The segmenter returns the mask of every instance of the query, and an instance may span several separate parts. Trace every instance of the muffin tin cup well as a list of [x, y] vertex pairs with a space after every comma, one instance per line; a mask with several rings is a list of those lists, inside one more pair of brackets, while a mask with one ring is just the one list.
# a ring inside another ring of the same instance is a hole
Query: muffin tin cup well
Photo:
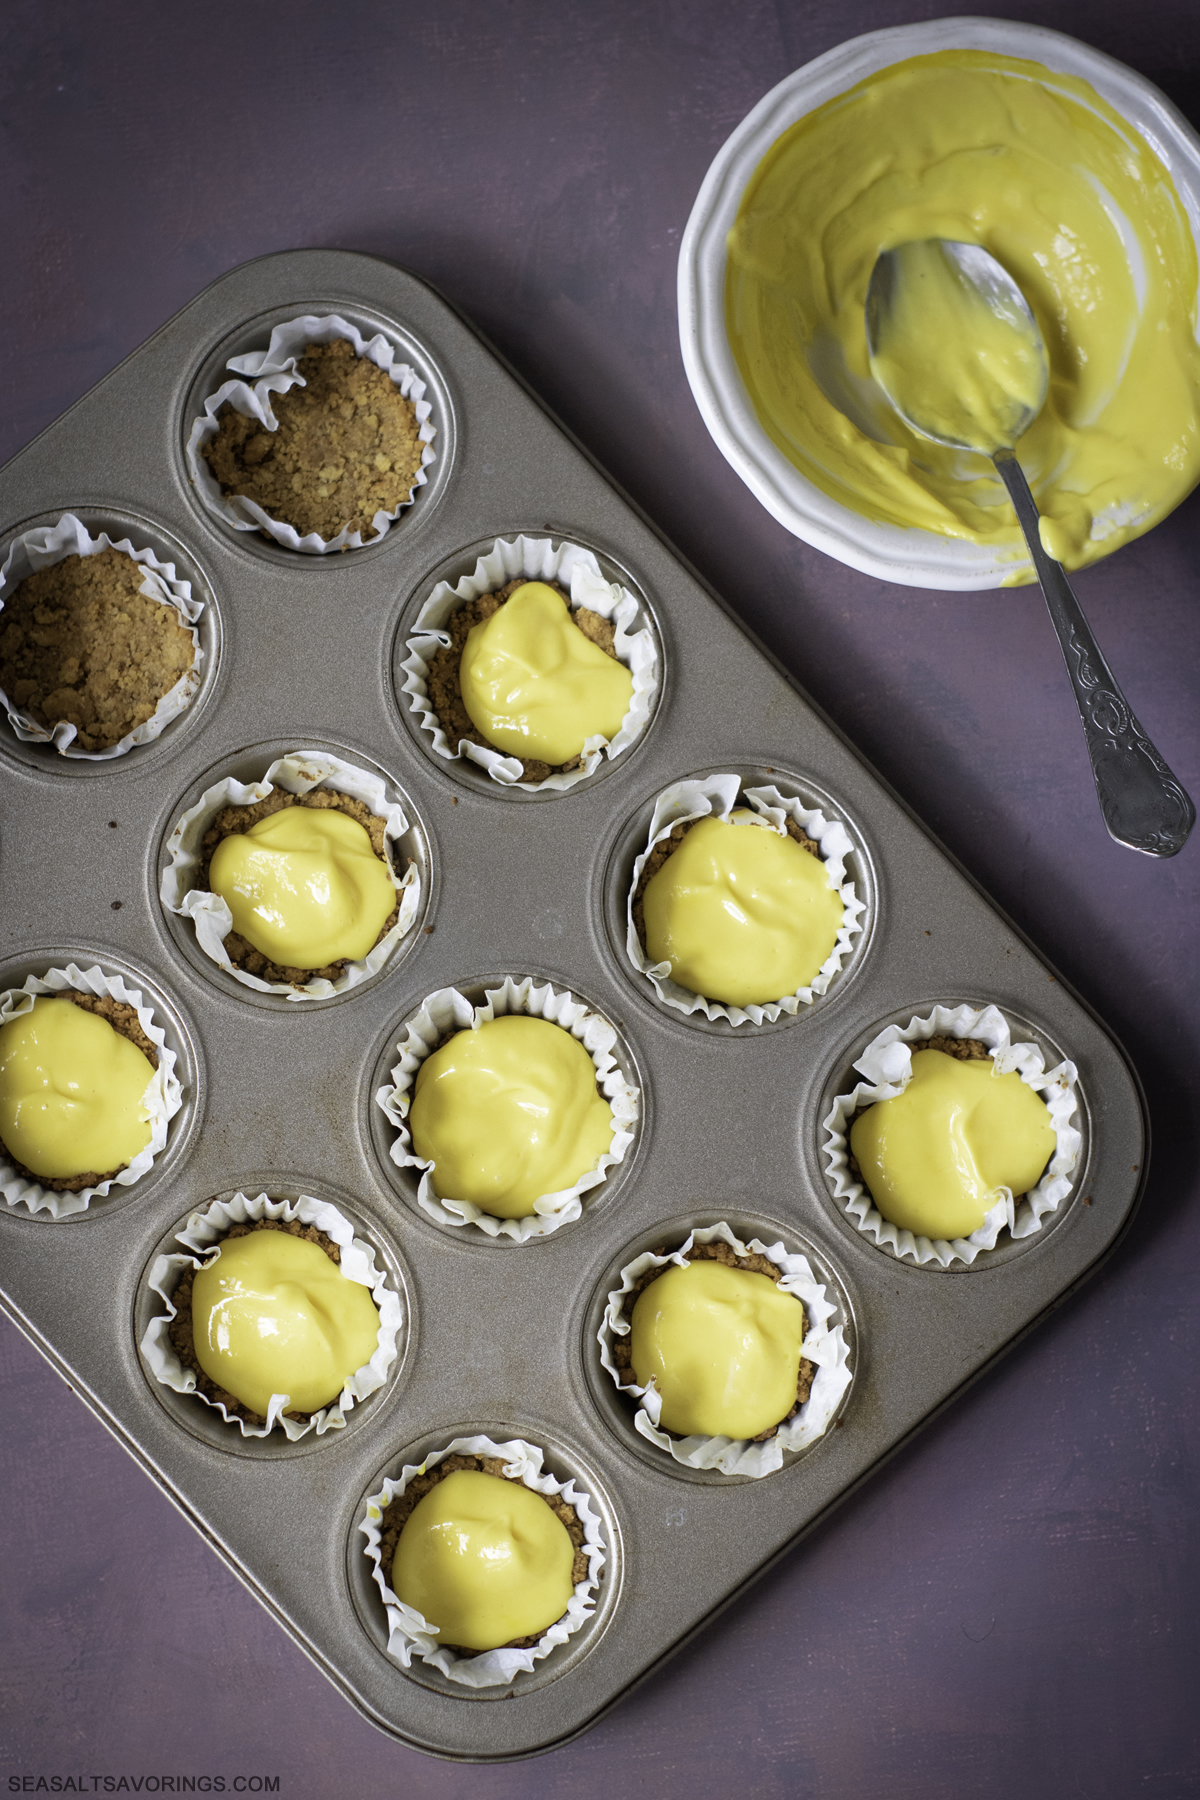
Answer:
[[[573, 542], [520, 534], [514, 540], [496, 539], [478, 558], [473, 569], [453, 582], [439, 579], [420, 608], [405, 642], [401, 702], [434, 755], [449, 764], [464, 759], [483, 770], [491, 782], [510, 789], [518, 784], [529, 793], [566, 793], [594, 774], [605, 758], [616, 759], [632, 748], [646, 730], [657, 703], [661, 679], [658, 643], [637, 597], [621, 583], [607, 580], [593, 551]], [[579, 768], [553, 773], [537, 783], [522, 781], [523, 766], [519, 758], [463, 738], [452, 745], [434, 707], [428, 686], [435, 654], [450, 644], [449, 621], [461, 606], [519, 580], [553, 583], [569, 591], [572, 613], [583, 606], [615, 625], [614, 649], [618, 660], [629, 670], [633, 683], [632, 701], [619, 730], [611, 740], [598, 735], [586, 739]]]
[[[756, 1235], [744, 1243], [725, 1220], [692, 1229], [675, 1249], [643, 1250], [619, 1270], [619, 1284], [606, 1293], [602, 1324], [596, 1334], [601, 1366], [625, 1400], [634, 1404], [633, 1426], [640, 1436], [685, 1468], [754, 1480], [777, 1472], [789, 1458], [817, 1443], [838, 1416], [854, 1376], [838, 1298], [830, 1293], [803, 1251], [788, 1251], [781, 1239], [765, 1243]], [[762, 1442], [717, 1436], [679, 1436], [661, 1427], [662, 1400], [653, 1382], [647, 1388], [623, 1377], [613, 1358], [615, 1341], [630, 1335], [629, 1299], [639, 1279], [652, 1270], [686, 1266], [692, 1246], [723, 1242], [739, 1257], [755, 1254], [765, 1257], [782, 1271], [781, 1290], [794, 1296], [804, 1304], [807, 1327], [800, 1354], [816, 1368], [809, 1395], [794, 1417], [781, 1423], [774, 1437]]]
[[152, 715], [108, 748], [91, 752], [77, 745], [77, 726], [63, 719], [49, 727], [40, 724], [0, 687], [0, 701], [14, 735], [23, 744], [52, 746], [62, 757], [104, 763], [123, 756], [136, 747], [151, 743], [193, 703], [202, 679], [206, 654], [196, 627], [206, 603], [193, 596], [191, 581], [177, 577], [174, 562], [160, 560], [151, 547], [136, 547], [128, 536], [116, 540], [103, 530], [94, 537], [77, 515], [66, 511], [53, 525], [35, 526], [11, 539], [0, 572], [0, 615], [6, 599], [27, 577], [53, 567], [75, 554], [86, 559], [112, 548], [136, 562], [143, 572], [140, 594], [175, 610], [190, 639], [193, 657], [191, 668], [159, 699]]
[[[420, 1171], [416, 1189], [417, 1204], [432, 1220], [445, 1227], [473, 1226], [492, 1240], [503, 1238], [522, 1244], [544, 1237], [581, 1217], [586, 1195], [605, 1181], [609, 1171], [621, 1166], [634, 1144], [640, 1117], [641, 1091], [627, 1080], [617, 1056], [618, 1034], [607, 1019], [573, 994], [532, 978], [507, 976], [494, 985], [468, 984], [479, 1000], [455, 986], [442, 989], [429, 996], [403, 1026], [394, 1048], [400, 1059], [391, 1069], [391, 1081], [376, 1088], [375, 1103], [397, 1133], [387, 1152], [396, 1168]], [[474, 1028], [506, 1014], [525, 1014], [563, 1027], [585, 1047], [595, 1067], [597, 1084], [613, 1111], [613, 1135], [609, 1151], [568, 1189], [538, 1197], [532, 1214], [521, 1218], [495, 1218], [468, 1200], [437, 1196], [433, 1184], [434, 1164], [416, 1154], [407, 1120], [419, 1068], [450, 1033]]]
[[[252, 1199], [239, 1190], [229, 1199], [214, 1199], [205, 1209], [193, 1212], [173, 1236], [185, 1252], [155, 1255], [145, 1284], [163, 1305], [141, 1333], [139, 1349], [145, 1365], [159, 1385], [210, 1409], [246, 1439], [267, 1438], [279, 1427], [292, 1444], [314, 1431], [317, 1437], [343, 1429], [351, 1409], [383, 1388], [402, 1351], [406, 1322], [404, 1303], [389, 1279], [388, 1270], [377, 1263], [373, 1245], [359, 1237], [347, 1216], [331, 1203], [303, 1193], [292, 1199], [274, 1199], [262, 1192]], [[172, 1297], [185, 1270], [209, 1267], [219, 1256], [219, 1246], [232, 1227], [267, 1219], [316, 1227], [339, 1245], [341, 1274], [369, 1288], [379, 1314], [378, 1344], [368, 1362], [350, 1374], [338, 1398], [306, 1419], [287, 1416], [288, 1394], [272, 1394], [263, 1425], [255, 1425], [202, 1393], [194, 1371], [181, 1360], [170, 1340], [170, 1326], [177, 1313]]]
[[411, 365], [397, 358], [396, 348], [381, 331], [366, 340], [356, 325], [337, 314], [322, 316], [306, 314], [274, 326], [267, 348], [230, 357], [225, 365], [238, 376], [252, 377], [253, 385], [242, 379], [226, 381], [203, 401], [203, 414], [192, 421], [185, 450], [188, 473], [206, 509], [222, 524], [239, 532], [260, 531], [287, 549], [317, 556], [364, 547], [362, 533], [344, 529], [328, 541], [315, 532], [301, 535], [292, 524], [271, 517], [247, 495], [224, 495], [201, 450], [218, 434], [220, 409], [227, 404], [244, 416], [256, 418], [267, 433], [279, 430], [270, 395], [287, 393], [294, 385], [306, 385], [296, 366], [307, 347], [342, 340], [388, 375], [403, 397], [413, 401], [422, 445], [421, 462], [407, 499], [391, 511], [377, 511], [372, 520], [373, 542], [384, 536], [428, 479], [425, 470], [435, 459], [431, 403], [425, 399], [426, 384]]
[[[395, 870], [413, 826], [399, 799], [382, 776], [324, 749], [295, 750], [272, 761], [261, 778], [248, 784], [229, 774], [212, 785], [176, 818], [167, 836], [159, 893], [166, 910], [194, 926], [196, 944], [208, 962], [242, 987], [291, 1002], [337, 999], [380, 974], [417, 923], [423, 900], [420, 862], [410, 855], [401, 874]], [[269, 796], [277, 788], [299, 796], [326, 787], [360, 801], [385, 822], [385, 837], [391, 852], [389, 871], [397, 896], [398, 920], [364, 958], [349, 963], [335, 980], [319, 977], [299, 987], [269, 982], [233, 964], [223, 942], [233, 928], [233, 917], [224, 898], [191, 884], [203, 861], [203, 836], [218, 813], [226, 806], [249, 806]]]
[[[415, 1657], [467, 1693], [488, 1689], [510, 1689], [519, 1676], [527, 1675], [591, 1622], [608, 1554], [603, 1521], [588, 1492], [572, 1476], [562, 1480], [545, 1467], [545, 1451], [519, 1437], [497, 1442], [485, 1433], [459, 1436], [413, 1463], [404, 1462], [397, 1476], [385, 1478], [378, 1490], [368, 1496], [357, 1528], [365, 1540], [365, 1555], [388, 1618], [387, 1653], [409, 1671]], [[546, 1498], [559, 1498], [574, 1508], [584, 1534], [583, 1548], [588, 1562], [587, 1576], [576, 1584], [564, 1615], [549, 1626], [535, 1645], [527, 1648], [500, 1648], [463, 1656], [439, 1645], [436, 1625], [397, 1598], [390, 1584], [390, 1571], [383, 1568], [380, 1550], [384, 1512], [393, 1499], [403, 1494], [414, 1477], [434, 1468], [450, 1455], [498, 1458], [505, 1463], [504, 1473]]]
[[57, 997], [73, 991], [96, 999], [109, 999], [134, 1008], [141, 1029], [155, 1046], [159, 1065], [150, 1078], [143, 1101], [151, 1131], [150, 1142], [124, 1168], [110, 1178], [76, 1192], [59, 1191], [19, 1171], [4, 1146], [0, 1143], [0, 1197], [8, 1208], [47, 1212], [55, 1221], [86, 1211], [93, 1200], [106, 1198], [114, 1186], [130, 1188], [150, 1172], [157, 1157], [166, 1149], [170, 1123], [183, 1105], [183, 1088], [176, 1073], [177, 1055], [167, 1044], [165, 1031], [139, 987], [131, 987], [120, 973], [108, 973], [97, 964], [85, 970], [70, 962], [64, 967], [49, 966], [40, 974], [28, 974], [20, 987], [0, 990], [0, 1026], [29, 1014], [38, 997]]
[[[848, 1093], [838, 1094], [822, 1120], [822, 1156], [830, 1189], [849, 1221], [876, 1246], [898, 1258], [910, 1258], [917, 1266], [946, 1268], [957, 1261], [971, 1268], [983, 1253], [993, 1252], [1005, 1232], [1015, 1243], [1031, 1238], [1063, 1206], [1077, 1179], [1081, 1161], [1082, 1135], [1074, 1120], [1078, 1110], [1077, 1069], [1066, 1057], [1047, 1070], [1044, 1049], [1035, 1042], [1013, 1041], [1009, 1021], [996, 1005], [937, 1005], [926, 1016], [912, 1016], [907, 1024], [890, 1023], [873, 1037], [852, 1066], [867, 1078]], [[966, 1237], [933, 1239], [896, 1226], [881, 1215], [864, 1184], [849, 1167], [849, 1129], [855, 1115], [868, 1105], [899, 1096], [912, 1078], [912, 1049], [936, 1035], [983, 1041], [991, 1051], [996, 1073], [1016, 1072], [1046, 1102], [1057, 1147], [1043, 1176], [1029, 1193], [1015, 1198], [1005, 1187], [977, 1230]]]
[[[786, 1017], [792, 1018], [826, 992], [854, 951], [855, 939], [863, 935], [866, 906], [846, 865], [856, 848], [841, 818], [827, 816], [821, 807], [807, 807], [796, 793], [784, 794], [777, 785], [747, 786], [737, 772], [718, 772], [675, 782], [656, 796], [645, 846], [634, 861], [625, 897], [624, 952], [630, 967], [647, 979], [661, 1004], [683, 1015], [701, 1014], [710, 1024], [721, 1020], [732, 1026], [774, 1024]], [[832, 886], [838, 890], [845, 909], [834, 946], [810, 985], [766, 1004], [727, 1005], [697, 993], [672, 980], [670, 962], [653, 963], [640, 941], [633, 913], [638, 883], [653, 850], [677, 825], [693, 823], [707, 816], [726, 819], [741, 800], [745, 800], [782, 835], [789, 817], [817, 843]]]

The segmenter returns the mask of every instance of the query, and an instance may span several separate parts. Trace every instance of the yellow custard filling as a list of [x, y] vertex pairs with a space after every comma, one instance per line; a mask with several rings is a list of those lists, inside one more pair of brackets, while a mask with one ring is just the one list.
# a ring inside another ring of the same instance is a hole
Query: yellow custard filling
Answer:
[[574, 1591], [572, 1573], [574, 1550], [566, 1528], [542, 1497], [524, 1485], [474, 1470], [456, 1470], [445, 1477], [419, 1501], [400, 1532], [390, 1578], [396, 1597], [419, 1612], [445, 1643], [476, 1651], [491, 1650], [518, 1638], [538, 1637], [565, 1612]]
[[729, 1005], [767, 1004], [809, 986], [833, 950], [845, 911], [839, 892], [831, 885], [825, 864], [790, 837], [779, 834], [757, 815], [741, 808], [724, 820], [711, 816], [696, 822], [643, 890], [646, 954], [655, 962], [670, 962], [672, 979], [694, 992]]
[[365, 828], [343, 812], [290, 806], [257, 821], [246, 832], [228, 836], [219, 843], [210, 861], [209, 885], [230, 907], [234, 930], [262, 954], [282, 967], [316, 969], [341, 960], [356, 961], [368, 955], [397, 902], [396, 889]]
[[378, 1346], [379, 1315], [368, 1287], [347, 1278], [316, 1243], [281, 1232], [262, 1230], [222, 1242], [216, 1261], [196, 1272], [192, 1293], [192, 1329], [196, 1358], [206, 1375], [251, 1410], [265, 1417], [273, 1394], [288, 1395], [288, 1410], [310, 1414], [336, 1401], [350, 1376], [369, 1361]]
[[1001, 1186], [1020, 1196], [1036, 1185], [1056, 1147], [1055, 1135], [1046, 1103], [1014, 1072], [996, 1075], [992, 1060], [960, 1061], [936, 1049], [913, 1052], [911, 1081], [899, 1096], [873, 1104], [854, 1119], [849, 1136], [850, 1147], [880, 1214], [895, 1225], [932, 1238], [966, 1237], [982, 1225], [985, 1215], [999, 1201]]
[[479, 732], [493, 745], [511, 755], [557, 766], [578, 758], [588, 737], [615, 738], [632, 701], [633, 683], [629, 670], [594, 644], [574, 622], [563, 598], [543, 582], [529, 582], [516, 589], [507, 602], [468, 633], [459, 669], [463, 705]]
[[36, 1176], [66, 1180], [86, 1173], [110, 1174], [127, 1165], [150, 1143], [152, 1133], [145, 1096], [155, 1073], [145, 1055], [105, 1020], [64, 998], [38, 998], [29, 1012], [0, 1026], [0, 1139], [13, 1156]]
[[519, 1218], [533, 1214], [538, 1197], [571, 1188], [610, 1148], [613, 1130], [612, 1109], [597, 1089], [596, 1068], [584, 1046], [564, 1028], [544, 1020], [514, 1013], [457, 1033], [421, 1065], [416, 1078], [410, 1125], [415, 1153], [434, 1164], [433, 1183], [439, 1197], [470, 1201], [496, 1218]]
[[[1001, 263], [1025, 293], [1046, 343], [1051, 378], [1046, 405], [1017, 447], [1042, 513], [1041, 534], [1047, 552], [1073, 569], [1143, 533], [1189, 493], [1200, 473], [1200, 350], [1196, 344], [1197, 256], [1190, 226], [1168, 172], [1146, 141], [1083, 80], [991, 52], [954, 49], [912, 58], [877, 72], [801, 119], [774, 143], [748, 183], [728, 242], [726, 321], [731, 348], [762, 426], [788, 459], [825, 494], [869, 519], [960, 539], [1023, 556], [1016, 519], [993, 469], [976, 456], [937, 447], [904, 426], [870, 378], [863, 311], [872, 268], [882, 250], [934, 237], [979, 244]], [[932, 376], [943, 358], [935, 327], [927, 338]]]
[[724, 1436], [736, 1440], [753, 1438], [785, 1418], [795, 1405], [804, 1319], [803, 1304], [765, 1275], [702, 1259], [669, 1268], [640, 1293], [631, 1317], [631, 1361], [638, 1386], [647, 1387], [652, 1378], [662, 1399], [661, 1426], [680, 1435]]

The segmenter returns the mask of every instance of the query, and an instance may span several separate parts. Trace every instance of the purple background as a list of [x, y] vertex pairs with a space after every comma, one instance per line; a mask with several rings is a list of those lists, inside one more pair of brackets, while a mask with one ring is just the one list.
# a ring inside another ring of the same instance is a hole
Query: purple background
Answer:
[[[624, 1793], [948, 1800], [1019, 1792], [1029, 1800], [1198, 1794], [1196, 1468], [1198, 1030], [1197, 840], [1165, 865], [1112, 846], [1102, 828], [1060, 658], [1037, 592], [951, 596], [882, 585], [793, 540], [760, 509], [708, 440], [686, 386], [677, 346], [674, 289], [679, 236], [709, 160], [745, 112], [786, 73], [856, 32], [940, 14], [922, 0], [565, 0], [342, 0], [342, 4], [7, 0], [0, 23], [5, 380], [0, 456], [14, 453], [206, 283], [242, 260], [277, 249], [318, 244], [378, 252], [432, 279], [484, 330], [1124, 1039], [1150, 1089], [1156, 1145], [1149, 1190], [1133, 1232], [1107, 1269], [731, 1612], [590, 1734], [546, 1759], [494, 1769], [434, 1763], [379, 1736], [323, 1680], [9, 1324], [0, 1321], [0, 1794], [23, 1773], [278, 1772], [283, 1795], [492, 1799]], [[1197, 683], [1200, 493], [1160, 528], [1079, 579], [1081, 598], [1132, 702], [1181, 779], [1200, 797]], [[1193, 0], [1014, 0], [990, 11], [1072, 31], [1151, 77], [1200, 124], [1200, 10]]]

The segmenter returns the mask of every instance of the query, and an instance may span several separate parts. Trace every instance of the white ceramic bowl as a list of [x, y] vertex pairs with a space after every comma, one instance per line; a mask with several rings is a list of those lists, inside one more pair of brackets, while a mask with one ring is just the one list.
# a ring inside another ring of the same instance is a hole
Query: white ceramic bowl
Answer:
[[733, 358], [725, 328], [726, 241], [748, 180], [773, 142], [803, 116], [887, 65], [936, 50], [969, 48], [1038, 61], [1053, 71], [1083, 78], [1144, 137], [1171, 174], [1200, 249], [1200, 137], [1153, 85], [1118, 62], [1061, 33], [1009, 21], [965, 17], [891, 28], [852, 39], [791, 74], [760, 101], [719, 151], [702, 184], [682, 239], [678, 273], [678, 302], [682, 351], [687, 376], [706, 426], [725, 457], [766, 508], [791, 532], [852, 567], [899, 584], [951, 590], [987, 589], [1020, 578], [1021, 563], [998, 562], [991, 550], [924, 531], [873, 522], [825, 495], [789, 462], [761, 426]]

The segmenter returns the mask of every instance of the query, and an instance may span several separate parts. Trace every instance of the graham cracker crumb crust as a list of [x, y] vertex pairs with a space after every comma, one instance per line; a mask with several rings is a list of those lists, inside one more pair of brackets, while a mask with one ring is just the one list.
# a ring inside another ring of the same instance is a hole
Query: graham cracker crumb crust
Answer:
[[[414, 1476], [403, 1494], [395, 1497], [384, 1511], [381, 1523], [381, 1565], [389, 1587], [396, 1545], [405, 1524], [419, 1502], [449, 1474], [463, 1470], [480, 1472], [525, 1486], [519, 1478], [504, 1474], [506, 1464], [502, 1458], [471, 1455], [451, 1454], [426, 1473]], [[573, 1587], [588, 1576], [589, 1562], [584, 1545], [584, 1531], [575, 1509], [560, 1496], [538, 1495], [566, 1528], [575, 1551], [571, 1576]], [[497, 1648], [533, 1648], [544, 1633], [510, 1640]], [[471, 1657], [485, 1653], [439, 1640], [439, 1646], [462, 1656]]]
[[112, 548], [87, 556], [75, 554], [22, 580], [5, 600], [0, 615], [0, 685], [14, 705], [48, 730], [64, 720], [77, 726], [77, 745], [90, 753], [108, 749], [152, 717], [160, 701], [193, 666], [195, 645], [176, 608], [140, 592], [145, 572], [131, 556]]
[[296, 367], [306, 384], [270, 398], [279, 429], [273, 433], [227, 404], [218, 411], [219, 432], [200, 449], [224, 495], [244, 496], [260, 505], [270, 518], [292, 525], [301, 536], [315, 532], [328, 542], [346, 530], [372, 538], [375, 514], [395, 511], [410, 500], [421, 465], [422, 446], [414, 401], [404, 397], [391, 377], [367, 358], [358, 356], [349, 340], [339, 339], [306, 348]]
[[993, 1060], [993, 1051], [981, 1040], [959, 1038], [952, 1035], [936, 1035], [927, 1040], [914, 1042], [910, 1047], [914, 1053], [923, 1049], [936, 1050], [957, 1060]]
[[[135, 1008], [108, 996], [95, 996], [67, 989], [61, 994], [42, 995], [37, 998], [67, 998], [82, 1009], [103, 1018], [117, 1032], [128, 1040], [146, 1057], [152, 1071], [157, 1071], [159, 1063], [158, 1053], [152, 1041], [142, 1029]], [[130, 1165], [124, 1163], [106, 1172], [89, 1171], [72, 1177], [54, 1178], [37, 1175], [16, 1159], [5, 1145], [5, 1153], [18, 1174], [50, 1191], [77, 1193], [113, 1179]]]
[[[749, 1253], [741, 1257], [723, 1240], [718, 1239], [706, 1244], [694, 1244], [686, 1254], [686, 1261], [712, 1260], [727, 1266], [765, 1275], [780, 1286], [785, 1272], [761, 1253]], [[796, 1401], [785, 1417], [749, 1441], [763, 1442], [775, 1437], [781, 1425], [788, 1423], [809, 1399], [816, 1366], [802, 1357], [799, 1364]], [[614, 1334], [611, 1356], [624, 1384], [633, 1384], [636, 1380], [632, 1366], [631, 1336]], [[670, 1268], [678, 1265], [669, 1263], [663, 1267], [652, 1268], [639, 1277], [630, 1292], [623, 1297], [622, 1316], [631, 1323], [633, 1308], [642, 1293]], [[809, 1324], [807, 1310], [800, 1300], [802, 1315], [801, 1342], [807, 1333]], [[659, 1246], [653, 1254], [664, 1256], [672, 1254], [666, 1246]], [[668, 1436], [678, 1439], [682, 1434], [667, 1431]]]
[[[463, 603], [451, 616], [446, 625], [452, 640], [449, 646], [439, 647], [432, 657], [427, 683], [429, 701], [452, 746], [464, 739], [485, 748], [496, 749], [476, 728], [461, 700], [460, 665], [469, 631], [489, 618], [531, 579], [523, 576], [490, 593]], [[615, 625], [585, 606], [571, 612], [572, 622], [609, 657], [619, 661], [615, 649]], [[567, 772], [580, 766], [580, 755], [556, 767], [537, 759], [522, 759], [522, 784], [544, 781], [550, 774]], [[570, 610], [570, 597], [558, 583], [542, 582], [560, 596]]]
[[[632, 912], [635, 927], [642, 950], [646, 954], [646, 943], [644, 913], [644, 892], [649, 883], [679, 847], [687, 833], [703, 820], [695, 819], [672, 827], [671, 831], [655, 845], [647, 859], [635, 889]], [[808, 836], [790, 815], [785, 815], [786, 834], [801, 845], [803, 849], [821, 861], [819, 844]]]
[[[209, 891], [209, 867], [218, 844], [228, 836], [246, 833], [257, 822], [295, 804], [315, 810], [340, 810], [366, 829], [375, 853], [391, 871], [386, 836], [386, 821], [373, 814], [363, 802], [332, 789], [318, 788], [300, 796], [277, 788], [267, 798], [247, 806], [225, 806], [215, 815], [202, 840], [202, 859], [194, 880], [193, 890]], [[316, 979], [336, 980], [348, 966], [346, 958], [317, 969], [307, 970], [275, 964], [234, 931], [222, 941], [233, 965], [269, 982], [301, 987]], [[377, 945], [396, 924], [399, 914], [399, 900], [385, 921], [376, 940]]]
[[[255, 1426], [265, 1425], [265, 1419], [216, 1384], [201, 1368], [195, 1354], [192, 1318], [192, 1295], [196, 1270], [187, 1265], [170, 1297], [177, 1311], [168, 1328], [169, 1340], [181, 1362], [195, 1374], [197, 1390], [211, 1401], [222, 1404], [228, 1412]], [[218, 1242], [222, 1243], [262, 1230], [283, 1232], [316, 1244], [334, 1264], [340, 1264], [340, 1248], [329, 1236], [314, 1226], [301, 1224], [299, 1220], [290, 1221], [264, 1219], [246, 1224], [233, 1224]], [[307, 1422], [314, 1415], [289, 1408], [286, 1416]]]

